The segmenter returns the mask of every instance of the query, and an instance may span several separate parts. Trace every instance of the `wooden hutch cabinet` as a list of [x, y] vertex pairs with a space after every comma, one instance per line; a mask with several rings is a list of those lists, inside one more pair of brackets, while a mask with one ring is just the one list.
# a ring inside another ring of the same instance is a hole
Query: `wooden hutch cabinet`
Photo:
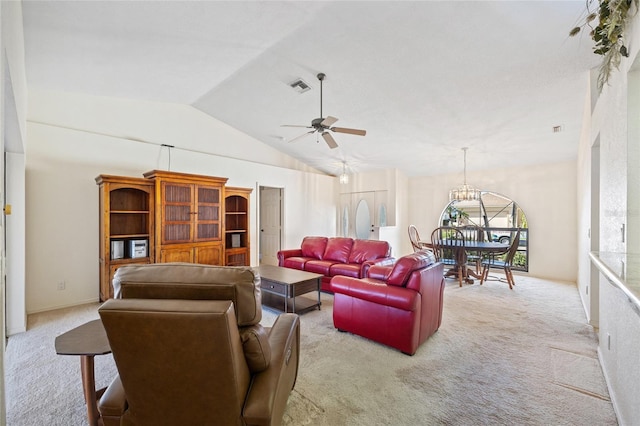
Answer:
[[112, 279], [117, 268], [125, 264], [182, 262], [215, 265], [250, 266], [249, 205], [252, 188], [225, 187], [227, 178], [154, 170], [144, 174], [144, 178], [104, 175], [96, 177], [96, 182], [99, 186], [100, 236], [99, 260], [100, 276], [99, 294], [101, 302], [113, 297]]
[[154, 182], [147, 179], [105, 175], [100, 175], [95, 179], [99, 187], [99, 220], [100, 224], [99, 233], [99, 272], [100, 276], [99, 297], [103, 301], [113, 297], [112, 279], [117, 268], [123, 265], [135, 263], [152, 263], [154, 259], [154, 201], [155, 187]]
[[183, 262], [216, 265], [224, 265], [223, 212], [224, 186], [227, 180], [223, 178], [164, 171], [154, 170], [144, 174], [144, 177], [155, 183], [155, 261], [159, 263], [174, 262]]
[[250, 266], [249, 207], [249, 199], [252, 189], [247, 188], [225, 187], [225, 265], [232, 266]]

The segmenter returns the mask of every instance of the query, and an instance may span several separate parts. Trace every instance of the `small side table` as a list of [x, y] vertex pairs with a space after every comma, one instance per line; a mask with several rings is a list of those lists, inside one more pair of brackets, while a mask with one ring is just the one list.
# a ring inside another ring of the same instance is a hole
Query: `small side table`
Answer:
[[96, 426], [102, 424], [97, 406], [97, 401], [104, 392], [105, 388], [98, 390], [95, 389], [95, 382], [94, 359], [95, 355], [102, 355], [111, 353], [110, 347], [106, 333], [100, 319], [97, 319], [86, 323], [56, 337], [55, 342], [55, 347], [57, 355], [75, 355], [80, 356], [83, 390], [87, 411], [89, 425]]

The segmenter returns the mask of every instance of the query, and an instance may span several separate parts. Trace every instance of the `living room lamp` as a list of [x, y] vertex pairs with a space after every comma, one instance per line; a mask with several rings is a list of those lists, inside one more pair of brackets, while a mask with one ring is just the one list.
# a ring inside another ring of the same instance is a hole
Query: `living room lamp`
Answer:
[[339, 177], [339, 180], [340, 184], [348, 184], [349, 182], [349, 177], [347, 173], [346, 172], [346, 163], [347, 162], [343, 161], [343, 166], [342, 173]]
[[480, 199], [481, 191], [467, 184], [466, 179], [466, 155], [467, 147], [463, 147], [462, 149], [464, 153], [464, 184], [454, 189], [450, 190], [449, 195], [449, 201], [475, 201]]

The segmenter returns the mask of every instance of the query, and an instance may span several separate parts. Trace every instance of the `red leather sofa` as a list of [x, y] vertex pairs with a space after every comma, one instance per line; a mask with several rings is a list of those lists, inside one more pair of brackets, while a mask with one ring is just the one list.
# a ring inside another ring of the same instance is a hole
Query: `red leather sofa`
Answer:
[[322, 291], [330, 291], [330, 285], [331, 278], [338, 275], [356, 278], [365, 277], [368, 269], [374, 264], [390, 265], [396, 260], [390, 256], [391, 247], [387, 241], [354, 239], [345, 237], [333, 237], [309, 236], [304, 238], [299, 249], [282, 250], [277, 253], [279, 266], [316, 273], [323, 274], [322, 283]]
[[350, 332], [397, 349], [412, 356], [421, 344], [439, 329], [442, 317], [444, 284], [443, 264], [436, 262], [432, 252], [421, 251], [399, 258], [394, 266], [370, 266], [367, 278], [359, 279], [336, 275], [329, 283], [334, 294], [333, 317], [334, 325], [338, 330]]

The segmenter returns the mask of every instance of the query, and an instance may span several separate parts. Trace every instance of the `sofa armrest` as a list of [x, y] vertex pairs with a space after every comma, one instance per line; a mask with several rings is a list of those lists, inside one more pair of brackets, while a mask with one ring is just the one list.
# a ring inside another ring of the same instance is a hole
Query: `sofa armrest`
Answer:
[[360, 278], [368, 277], [369, 268], [374, 265], [381, 266], [392, 266], [396, 263], [396, 259], [392, 257], [384, 257], [386, 258], [381, 258], [373, 260], [363, 262], [361, 266], [360, 274]]
[[301, 257], [302, 255], [302, 249], [290, 249], [288, 250], [282, 250], [277, 253], [278, 261], [278, 265], [283, 267], [283, 263], [286, 258], [293, 257]]
[[128, 406], [123, 386], [118, 374], [111, 383], [107, 388], [98, 403], [98, 409], [102, 417], [104, 426], [119, 426], [122, 416], [125, 412]]
[[367, 272], [365, 278], [369, 278], [378, 280], [382, 281], [386, 281], [388, 277], [393, 269], [393, 265], [384, 266], [386, 265], [371, 265]]
[[297, 314], [280, 314], [269, 332], [269, 341], [271, 348], [271, 361], [267, 369], [254, 375], [244, 406], [243, 413], [245, 424], [250, 425], [270, 425], [273, 418], [282, 419], [289, 395], [295, 384], [298, 372], [299, 359], [300, 321]]

